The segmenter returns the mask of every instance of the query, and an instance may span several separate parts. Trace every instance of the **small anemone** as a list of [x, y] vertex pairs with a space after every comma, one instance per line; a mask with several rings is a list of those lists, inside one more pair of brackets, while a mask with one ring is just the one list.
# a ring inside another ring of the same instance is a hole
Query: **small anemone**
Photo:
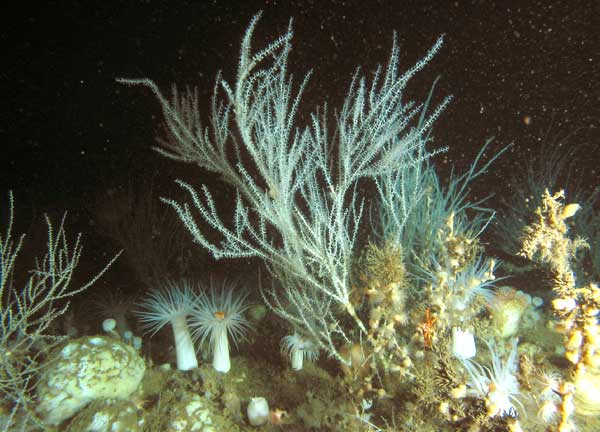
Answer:
[[453, 305], [455, 310], [460, 311], [464, 310], [477, 298], [481, 298], [486, 305], [492, 302], [495, 297], [495, 292], [491, 289], [498, 280], [493, 274], [499, 266], [499, 262], [492, 259], [483, 260], [480, 256], [478, 260], [463, 270], [456, 276], [456, 280], [449, 282], [453, 295]]
[[303, 362], [305, 358], [309, 361], [315, 361], [318, 357], [318, 347], [310, 337], [303, 336], [296, 332], [294, 334], [286, 336], [282, 338], [282, 351], [290, 356], [292, 368], [294, 370], [301, 370], [303, 367]]
[[434, 255], [430, 256], [431, 268], [419, 267], [416, 276], [417, 280], [430, 285], [437, 290], [443, 287], [448, 290], [452, 300], [449, 306], [454, 310], [458, 312], [463, 312], [473, 304], [476, 299], [481, 299], [483, 304], [487, 304], [492, 303], [496, 295], [492, 289], [497, 281], [504, 279], [495, 277], [494, 273], [501, 263], [494, 259], [483, 259], [481, 256], [475, 261], [458, 272], [453, 269], [443, 266], [438, 262]]
[[119, 287], [117, 287], [101, 294], [97, 294], [93, 296], [92, 301], [93, 315], [102, 321], [109, 319], [114, 319], [116, 323], [115, 331], [122, 336], [127, 332], [131, 330], [127, 318], [130, 313], [133, 306], [133, 299], [129, 296]]

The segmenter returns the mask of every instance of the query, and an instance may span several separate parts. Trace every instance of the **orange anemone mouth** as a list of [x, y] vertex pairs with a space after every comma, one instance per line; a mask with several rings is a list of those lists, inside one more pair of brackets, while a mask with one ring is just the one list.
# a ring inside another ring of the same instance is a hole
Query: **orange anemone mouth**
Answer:
[[215, 318], [220, 319], [218, 320], [223, 320], [225, 317], [225, 312], [223, 311], [218, 311], [214, 313]]

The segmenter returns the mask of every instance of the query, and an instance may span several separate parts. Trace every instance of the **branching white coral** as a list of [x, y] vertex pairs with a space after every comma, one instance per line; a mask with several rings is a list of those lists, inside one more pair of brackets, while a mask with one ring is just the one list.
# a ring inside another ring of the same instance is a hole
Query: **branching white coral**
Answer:
[[[232, 223], [224, 221], [213, 196], [205, 185], [199, 191], [179, 179], [178, 184], [188, 193], [188, 203], [164, 199], [176, 212], [196, 241], [218, 258], [257, 257], [266, 262], [272, 272], [285, 273], [286, 284], [277, 285], [264, 296], [273, 311], [312, 337], [319, 346], [341, 362], [345, 362], [338, 349], [350, 334], [369, 333], [350, 300], [350, 275], [355, 255], [358, 230], [362, 222], [363, 197], [360, 183], [421, 162], [433, 154], [425, 148], [433, 124], [449, 103], [450, 97], [443, 98], [438, 105], [427, 111], [428, 100], [422, 103], [407, 100], [404, 90], [412, 78], [429, 63], [442, 46], [443, 38], [438, 38], [429, 51], [405, 72], [399, 72], [399, 48], [395, 37], [388, 64], [377, 68], [372, 81], [359, 71], [354, 75], [344, 102], [331, 127], [326, 109], [315, 109], [307, 126], [298, 125], [297, 118], [302, 95], [310, 74], [306, 74], [296, 91], [287, 68], [291, 49], [292, 27], [261, 50], [252, 49], [252, 35], [259, 19], [259, 14], [252, 19], [243, 39], [235, 83], [228, 83], [218, 75], [211, 106], [211, 117], [207, 128], [199, 119], [199, 92], [174, 93], [171, 100], [165, 98], [155, 83], [147, 79], [119, 79], [122, 84], [146, 86], [151, 89], [161, 104], [168, 137], [162, 141], [159, 150], [165, 157], [194, 163], [221, 176], [236, 192], [235, 210]], [[216, 241], [205, 233], [211, 227], [221, 238]], [[338, 323], [347, 321], [354, 328], [344, 329]]]
[[12, 193], [9, 193], [8, 217], [7, 224], [0, 234], [0, 406], [4, 407], [0, 420], [0, 427], [5, 426], [7, 430], [16, 430], [18, 418], [21, 423], [17, 429], [29, 430], [28, 424], [36, 422], [35, 403], [32, 399], [31, 392], [37, 384], [36, 376], [41, 368], [40, 360], [42, 351], [49, 351], [65, 338], [52, 332], [52, 326], [55, 320], [66, 313], [73, 297], [83, 292], [97, 281], [117, 258], [120, 253], [110, 260], [106, 266], [86, 283], [79, 286], [74, 286], [73, 277], [82, 253], [81, 235], [77, 236], [74, 241], [68, 241], [65, 227], [66, 213], [57, 227], [47, 216], [47, 249], [45, 255], [36, 258], [34, 269], [16, 269], [17, 259], [24, 243], [25, 235], [14, 237], [13, 231], [14, 217], [14, 202]]
[[251, 306], [246, 302], [247, 294], [236, 292], [235, 287], [224, 282], [218, 291], [212, 286], [209, 293], [201, 292], [198, 296], [194, 306], [194, 311], [190, 323], [193, 328], [194, 338], [200, 339], [202, 344], [209, 340], [210, 349], [213, 354], [213, 366], [215, 370], [224, 373], [228, 373], [231, 367], [229, 351], [229, 337], [236, 347], [238, 340], [242, 339], [251, 328], [251, 324], [242, 314]]

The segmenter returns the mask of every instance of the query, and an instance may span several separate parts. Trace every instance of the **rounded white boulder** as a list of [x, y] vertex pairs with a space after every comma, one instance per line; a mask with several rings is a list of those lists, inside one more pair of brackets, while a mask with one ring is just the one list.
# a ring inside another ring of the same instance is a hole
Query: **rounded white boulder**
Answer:
[[145, 371], [145, 362], [133, 347], [111, 337], [94, 336], [80, 338], [69, 342], [61, 349], [49, 357], [43, 369], [37, 389], [38, 412], [48, 425], [57, 425], [71, 417], [93, 400], [106, 398], [123, 399], [128, 398], [139, 386]]

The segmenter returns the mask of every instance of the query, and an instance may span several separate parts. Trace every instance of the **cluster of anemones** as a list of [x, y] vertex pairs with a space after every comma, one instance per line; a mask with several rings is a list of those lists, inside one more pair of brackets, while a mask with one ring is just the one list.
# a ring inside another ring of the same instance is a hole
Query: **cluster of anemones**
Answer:
[[[154, 335], [166, 325], [171, 324], [174, 337], [178, 370], [184, 371], [197, 368], [198, 364], [193, 340], [200, 340], [201, 344], [208, 343], [213, 356], [213, 366], [216, 371], [228, 373], [231, 367], [229, 350], [230, 342], [237, 346], [238, 341], [244, 338], [246, 334], [252, 327], [250, 322], [245, 318], [244, 313], [250, 306], [246, 301], [247, 293], [238, 293], [234, 287], [224, 282], [220, 289], [203, 289], [196, 292], [188, 281], [184, 281], [179, 284], [169, 282], [161, 289], [153, 291], [139, 305], [141, 309], [136, 312], [146, 332]], [[311, 338], [296, 333], [283, 338], [282, 350], [289, 355], [293, 370], [302, 370], [304, 360], [314, 361], [318, 356], [318, 348]]]
[[227, 373], [231, 367], [229, 352], [230, 340], [235, 345], [252, 328], [250, 323], [243, 315], [250, 305], [246, 302], [247, 294], [236, 291], [235, 287], [224, 282], [219, 289], [212, 288], [195, 291], [188, 280], [178, 284], [168, 282], [163, 289], [152, 292], [140, 305], [140, 309], [137, 313], [146, 331], [155, 334], [167, 324], [171, 324], [175, 343], [178, 370], [189, 370], [199, 367], [193, 341], [200, 339], [202, 343], [208, 342], [213, 356], [213, 368], [220, 372]]

